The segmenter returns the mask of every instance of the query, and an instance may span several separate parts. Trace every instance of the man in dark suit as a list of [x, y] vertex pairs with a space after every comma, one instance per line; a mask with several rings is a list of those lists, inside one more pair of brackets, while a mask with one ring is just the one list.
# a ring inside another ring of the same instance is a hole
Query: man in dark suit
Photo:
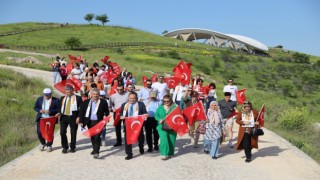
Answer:
[[47, 152], [51, 152], [52, 150], [52, 143], [54, 142], [46, 142], [42, 135], [40, 131], [40, 119], [52, 116], [59, 116], [58, 111], [59, 113], [60, 101], [58, 98], [52, 96], [52, 92], [51, 89], [47, 88], [46, 88], [43, 90], [44, 96], [38, 97], [36, 102], [34, 106], [34, 109], [37, 113], [36, 121], [37, 125], [37, 132], [39, 140], [41, 144], [40, 147], [40, 151], [43, 151], [47, 146]]
[[73, 153], [75, 152], [76, 144], [76, 138], [78, 126], [76, 123], [76, 119], [78, 118], [80, 106], [83, 102], [81, 97], [77, 95], [74, 94], [74, 90], [72, 86], [66, 86], [65, 88], [66, 96], [62, 96], [61, 99], [61, 105], [60, 112], [61, 116], [60, 121], [60, 130], [62, 149], [63, 147], [62, 153], [65, 154], [68, 152], [69, 146], [67, 136], [67, 129], [68, 125], [70, 125], [71, 137], [70, 150], [69, 152]]
[[[121, 109], [120, 116], [121, 114], [120, 119], [123, 120], [127, 117], [135, 116], [140, 115], [147, 114], [147, 111], [145, 106], [143, 102], [138, 102], [138, 98], [136, 93], [134, 92], [130, 92], [128, 98], [128, 102], [122, 104]], [[126, 130], [126, 126], [125, 129], [125, 151], [127, 155], [128, 156], [124, 158], [127, 160], [133, 159], [131, 158], [133, 157], [132, 150], [132, 145], [127, 144], [126, 135], [127, 135]], [[144, 137], [143, 128], [142, 128], [138, 138], [139, 148], [139, 150], [140, 154], [144, 154]]]
[[[107, 101], [103, 100], [100, 100], [100, 90], [96, 88], [93, 88], [90, 92], [91, 98], [84, 101], [80, 108], [79, 119], [79, 125], [83, 127], [87, 125], [89, 129], [90, 128], [94, 126], [100, 122], [104, 117], [109, 115], [109, 110]], [[101, 139], [100, 134], [101, 136], [101, 132], [91, 137], [91, 142], [93, 147], [93, 151], [91, 153], [95, 159], [99, 158], [99, 154]]]

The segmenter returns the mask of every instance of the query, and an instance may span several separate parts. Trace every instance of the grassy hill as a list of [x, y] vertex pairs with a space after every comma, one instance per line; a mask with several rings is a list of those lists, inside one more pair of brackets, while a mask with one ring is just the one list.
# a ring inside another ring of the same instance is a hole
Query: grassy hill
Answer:
[[[110, 60], [116, 62], [122, 67], [126, 67], [132, 72], [140, 84], [142, 75], [151, 76], [151, 71], [163, 74], [172, 74], [172, 68], [182, 59], [193, 64], [192, 68], [193, 74], [201, 74], [204, 78], [206, 84], [215, 81], [218, 91], [218, 99], [223, 99], [222, 90], [228, 78], [233, 77], [239, 89], [247, 88], [246, 96], [253, 102], [255, 108], [259, 110], [262, 104], [266, 104], [266, 127], [282, 136], [320, 162], [320, 132], [313, 127], [316, 123], [320, 123], [320, 93], [319, 89], [320, 79], [319, 73], [320, 69], [320, 57], [301, 54], [291, 51], [283, 51], [282, 49], [272, 48], [268, 51], [269, 57], [265, 57], [246, 54], [223, 48], [217, 48], [195, 43], [181, 41], [130, 28], [122, 27], [79, 25], [70, 25], [66, 27], [61, 27], [56, 24], [30, 23], [0, 25], [0, 33], [18, 31], [16, 35], [0, 36], [0, 44], [4, 44], [9, 47], [28, 46], [49, 47], [45, 48], [31, 49], [31, 51], [53, 54], [58, 54], [65, 57], [69, 54], [79, 56], [80, 54], [91, 63], [107, 55], [111, 56]], [[6, 52], [0, 54], [0, 63], [49, 70], [49, 65], [52, 59], [41, 56], [33, 56], [42, 62], [40, 64], [18, 63], [7, 59], [7, 57], [26, 57], [27, 55]], [[50, 47], [59, 46], [65, 46], [63, 42], [71, 36], [79, 38], [84, 46], [113, 43], [115, 45], [102, 48], [90, 48], [83, 51], [65, 50]], [[140, 42], [146, 42], [155, 44], [143, 44], [127, 46], [120, 45], [125, 42], [135, 43]], [[23, 32], [30, 27], [40, 30]], [[173, 45], [177, 43], [177, 48]]]

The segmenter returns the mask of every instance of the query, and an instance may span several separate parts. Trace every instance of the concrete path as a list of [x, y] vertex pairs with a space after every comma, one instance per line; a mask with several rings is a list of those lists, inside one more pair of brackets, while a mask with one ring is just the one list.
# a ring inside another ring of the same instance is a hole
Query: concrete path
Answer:
[[[173, 158], [167, 161], [162, 161], [159, 152], [145, 153], [144, 155], [140, 155], [136, 144], [133, 149], [134, 157], [130, 162], [125, 160], [124, 146], [116, 148], [112, 146], [115, 142], [115, 135], [114, 128], [111, 124], [107, 126], [107, 147], [101, 147], [100, 159], [95, 159], [89, 154], [92, 150], [90, 140], [78, 132], [77, 147], [77, 153], [62, 154], [60, 134], [56, 133], [53, 145], [54, 151], [50, 153], [44, 152], [40, 152], [37, 147], [20, 157], [8, 163], [0, 168], [0, 179], [108, 179], [214, 179], [305, 179], [312, 180], [320, 179], [320, 166], [312, 159], [301, 151], [279, 136], [264, 128], [265, 135], [260, 137], [258, 150], [253, 149], [253, 161], [250, 163], [244, 163], [245, 158], [244, 152], [228, 148], [225, 141], [219, 149], [220, 157], [214, 161], [209, 155], [203, 153], [203, 147], [195, 148], [190, 144], [190, 140], [188, 136], [178, 137], [176, 142], [175, 155]], [[19, 72], [34, 72], [39, 70], [18, 69]], [[50, 72], [43, 72], [47, 77], [51, 78]], [[234, 132], [236, 137], [238, 127], [234, 127]], [[201, 146], [203, 137], [201, 139]]]

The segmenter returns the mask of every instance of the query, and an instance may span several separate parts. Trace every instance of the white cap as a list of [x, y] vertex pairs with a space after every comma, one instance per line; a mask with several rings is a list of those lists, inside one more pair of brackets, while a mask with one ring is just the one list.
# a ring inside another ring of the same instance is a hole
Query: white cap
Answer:
[[105, 96], [106, 95], [105, 91], [100, 90], [100, 96]]
[[44, 94], [51, 94], [52, 92], [50, 88], [45, 88], [43, 91]]

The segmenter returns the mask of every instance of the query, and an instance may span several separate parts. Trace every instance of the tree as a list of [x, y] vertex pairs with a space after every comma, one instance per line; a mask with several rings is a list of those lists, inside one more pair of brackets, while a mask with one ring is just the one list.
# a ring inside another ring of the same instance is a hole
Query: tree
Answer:
[[97, 15], [95, 18], [96, 20], [101, 22], [104, 27], [105, 22], [106, 23], [109, 22], [108, 16], [105, 14], [101, 14], [103, 15]]
[[73, 37], [69, 37], [71, 38], [68, 38], [65, 42], [66, 45], [71, 47], [71, 49], [73, 49], [81, 46], [82, 44], [79, 38]]
[[166, 30], [165, 29], [162, 33], [163, 35], [169, 32]]
[[92, 19], [93, 21], [94, 15], [93, 13], [89, 13], [89, 14], [84, 15], [86, 16], [83, 18], [91, 24]]

